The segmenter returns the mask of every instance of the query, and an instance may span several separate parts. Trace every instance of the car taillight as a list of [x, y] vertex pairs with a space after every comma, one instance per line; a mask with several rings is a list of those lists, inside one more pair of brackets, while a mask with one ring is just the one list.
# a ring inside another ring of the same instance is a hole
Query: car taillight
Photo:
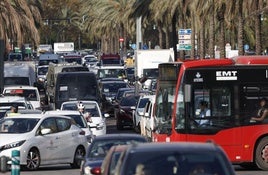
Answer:
[[101, 173], [101, 168], [100, 167], [96, 167], [91, 169], [91, 174], [98, 175], [102, 174]]
[[79, 135], [85, 135], [85, 131], [81, 130], [79, 133]]

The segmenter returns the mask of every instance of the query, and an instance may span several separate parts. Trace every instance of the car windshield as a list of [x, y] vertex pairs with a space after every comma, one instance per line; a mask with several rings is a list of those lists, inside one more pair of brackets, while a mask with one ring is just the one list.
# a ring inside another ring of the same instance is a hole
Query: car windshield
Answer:
[[39, 119], [30, 118], [24, 119], [26, 118], [16, 118], [8, 117], [0, 120], [0, 133], [10, 134], [15, 133], [24, 133], [32, 131], [34, 127], [35, 127], [39, 120]]
[[172, 151], [152, 152], [136, 152], [130, 155], [129, 159], [127, 159], [125, 170], [127, 171], [126, 175], [135, 174], [135, 172], [143, 170], [143, 171], [150, 172], [149, 174], [159, 175], [166, 174], [194, 175], [197, 174], [211, 175], [218, 174], [223, 174], [227, 175], [229, 173], [226, 167], [229, 167], [225, 163], [225, 161], [221, 155], [209, 152], [195, 153], [181, 153]]
[[149, 100], [148, 98], [144, 98], [140, 99], [139, 103], [138, 108], [144, 108], [146, 104]]
[[6, 89], [3, 94], [9, 96], [18, 96], [25, 97], [27, 100], [32, 101], [38, 101], [37, 97], [37, 93], [35, 89]]
[[14, 105], [18, 106], [19, 109], [26, 109], [27, 107], [25, 102], [1, 102], [0, 104], [0, 108], [3, 109], [8, 109], [6, 108], [10, 109], [10, 107]]
[[46, 75], [46, 74], [48, 71], [48, 67], [38, 67], [37, 74], [40, 75]]
[[110, 82], [112, 83], [107, 83], [103, 84], [103, 89], [101, 90], [105, 93], [117, 93], [119, 88], [123, 88], [127, 87], [127, 83], [121, 82], [123, 83], [114, 83]]
[[4, 77], [4, 84], [7, 85], [30, 85], [29, 78], [30, 77]]
[[122, 98], [120, 102], [120, 106], [136, 106], [136, 105], [138, 98], [139, 97], [133, 96], [128, 96], [130, 97]]
[[134, 139], [128, 138], [130, 139], [116, 139], [104, 140], [100, 140], [93, 142], [87, 155], [87, 158], [104, 158], [107, 153], [112, 146], [121, 145], [129, 145], [131, 144], [145, 142], [144, 140], [140, 139]]
[[[91, 117], [100, 117], [100, 115], [97, 105], [94, 103], [83, 103], [85, 107], [85, 111], [90, 113]], [[63, 110], [78, 110], [77, 107], [77, 103], [66, 103], [68, 104], [63, 104], [62, 109]]]

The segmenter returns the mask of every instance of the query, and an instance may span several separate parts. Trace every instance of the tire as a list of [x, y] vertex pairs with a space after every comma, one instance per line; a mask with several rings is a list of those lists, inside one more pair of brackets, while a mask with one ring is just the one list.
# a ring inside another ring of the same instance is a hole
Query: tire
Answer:
[[265, 137], [261, 139], [256, 148], [255, 153], [255, 162], [258, 168], [262, 169], [260, 170], [266, 170], [267, 172], [268, 168], [268, 155], [266, 155], [266, 160], [263, 158], [264, 154], [263, 152], [265, 149], [267, 153], [268, 151], [268, 137]]
[[35, 148], [34, 148], [30, 149], [30, 150], [27, 155], [27, 163], [25, 167], [26, 169], [31, 170], [36, 170], [38, 169], [40, 165], [41, 159], [39, 151]]
[[81, 164], [82, 161], [84, 157], [86, 152], [85, 153], [85, 149], [81, 146], [79, 146], [76, 150], [74, 156], [74, 158], [73, 163], [70, 164], [72, 168], [80, 168]]

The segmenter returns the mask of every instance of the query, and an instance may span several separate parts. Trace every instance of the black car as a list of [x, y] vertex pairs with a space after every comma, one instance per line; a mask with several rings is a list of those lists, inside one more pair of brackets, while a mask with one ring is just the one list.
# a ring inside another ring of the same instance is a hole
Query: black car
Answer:
[[133, 113], [136, 107], [138, 101], [140, 97], [141, 96], [130, 95], [132, 96], [123, 97], [120, 102], [118, 106], [119, 107], [115, 109], [116, 126], [119, 131], [125, 127], [133, 127]]
[[147, 143], [131, 146], [121, 153], [121, 155], [117, 163], [114, 174], [119, 175], [147, 174], [160, 175], [235, 175], [235, 172], [230, 162], [227, 157], [222, 148], [212, 143], [183, 142], [169, 143]]
[[127, 82], [121, 81], [100, 81], [99, 84], [100, 91], [101, 95], [102, 109], [105, 113], [107, 113], [111, 115], [115, 115], [114, 114], [113, 100], [114, 100], [117, 93], [118, 89], [122, 88], [126, 88], [130, 86], [129, 85]]
[[138, 134], [129, 134], [126, 133], [122, 134], [109, 134], [96, 136], [91, 144], [88, 148], [86, 152], [86, 155], [82, 163], [80, 170], [80, 175], [83, 175], [94, 174], [95, 171], [98, 171], [107, 153], [112, 146], [119, 145], [128, 145], [147, 142], [146, 138]]

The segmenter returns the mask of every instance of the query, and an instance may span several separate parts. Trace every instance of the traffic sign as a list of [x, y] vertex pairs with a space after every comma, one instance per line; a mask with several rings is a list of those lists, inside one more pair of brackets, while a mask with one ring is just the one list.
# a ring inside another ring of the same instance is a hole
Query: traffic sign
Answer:
[[179, 39], [182, 40], [187, 40], [185, 39], [190, 40], [191, 39], [191, 35], [179, 35]]
[[179, 40], [179, 44], [189, 44], [190, 45], [191, 44], [191, 40]]
[[191, 35], [192, 30], [190, 29], [179, 29], [179, 35]]
[[178, 44], [177, 46], [177, 50], [191, 50], [192, 46], [189, 44]]

